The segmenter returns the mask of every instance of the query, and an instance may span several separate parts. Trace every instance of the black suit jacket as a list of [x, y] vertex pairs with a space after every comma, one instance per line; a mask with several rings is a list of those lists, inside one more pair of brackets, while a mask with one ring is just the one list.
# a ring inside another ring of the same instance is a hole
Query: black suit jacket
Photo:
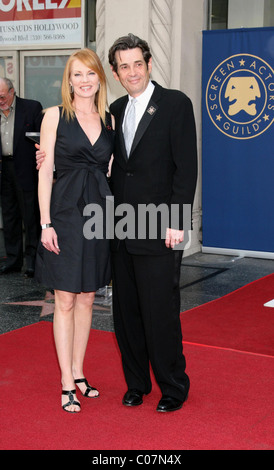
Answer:
[[[13, 152], [15, 171], [18, 184], [25, 191], [36, 189], [37, 183], [38, 173], [36, 169], [36, 159], [35, 154], [36, 150], [33, 142], [25, 136], [25, 132], [40, 132], [40, 128], [42, 119], [42, 106], [40, 102], [32, 100], [16, 97], [16, 102], [14, 128]], [[2, 155], [1, 138], [0, 141], [0, 173], [2, 169]], [[0, 191], [1, 189], [1, 177], [0, 179]]]
[[[110, 110], [115, 118], [116, 137], [111, 181], [115, 204], [115, 214], [120, 204], [128, 204], [134, 208], [135, 214], [135, 235], [125, 241], [129, 252], [137, 254], [162, 254], [167, 252], [164, 237], [159, 237], [160, 229], [159, 225], [156, 239], [151, 239], [147, 229], [144, 238], [138, 238], [138, 231], [140, 227], [140, 218], [137, 217], [139, 205], [155, 204], [156, 207], [163, 203], [170, 208], [172, 204], [180, 204], [180, 218], [179, 227], [173, 227], [183, 229], [183, 204], [193, 204], [197, 177], [197, 151], [195, 123], [191, 101], [185, 94], [179, 91], [165, 89], [154, 82], [155, 88], [153, 94], [136, 132], [129, 158], [127, 158], [123, 136], [122, 125], [125, 110], [128, 100], [127, 96], [118, 99], [111, 105]], [[112, 249], [116, 250], [119, 245], [119, 237], [116, 236], [112, 244]], [[116, 234], [119, 222], [119, 217], [115, 216]], [[125, 222], [124, 214], [120, 219]], [[143, 236], [143, 225], [141, 231]]]

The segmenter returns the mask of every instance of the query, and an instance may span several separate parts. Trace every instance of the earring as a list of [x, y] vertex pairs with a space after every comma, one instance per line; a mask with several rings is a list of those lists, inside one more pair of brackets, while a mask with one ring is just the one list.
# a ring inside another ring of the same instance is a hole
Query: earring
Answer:
[[73, 85], [70, 84], [70, 92], [71, 94], [74, 93], [74, 89]]

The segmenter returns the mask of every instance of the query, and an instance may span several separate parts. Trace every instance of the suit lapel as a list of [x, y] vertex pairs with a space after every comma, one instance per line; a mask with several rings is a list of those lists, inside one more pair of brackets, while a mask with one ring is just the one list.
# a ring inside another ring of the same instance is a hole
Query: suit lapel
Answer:
[[22, 102], [21, 102], [20, 98], [16, 97], [16, 102], [15, 115], [14, 120], [15, 118], [14, 125], [14, 129], [13, 148], [15, 154], [15, 149], [17, 144], [20, 133], [24, 123], [24, 110], [22, 106]]
[[161, 87], [154, 81], [155, 88], [150, 100], [137, 128], [133, 142], [129, 159], [140, 141], [144, 134], [157, 112], [159, 105], [156, 103], [160, 100], [161, 94]]
[[133, 142], [130, 155], [134, 152], [135, 149], [142, 137], [147, 128], [154, 117], [157, 111], [158, 107], [156, 103], [151, 99], [141, 119], [136, 131]]
[[122, 152], [124, 157], [126, 161], [130, 158], [135, 149], [152, 120], [156, 114], [159, 107], [157, 103], [160, 100], [162, 87], [155, 82], [154, 81], [155, 89], [145, 111], [140, 121], [136, 131], [131, 150], [129, 157], [128, 158], [127, 154], [124, 139], [123, 130], [122, 126], [125, 112], [128, 101], [126, 98], [122, 107], [120, 116], [119, 131], [121, 137], [120, 141], [121, 141]]

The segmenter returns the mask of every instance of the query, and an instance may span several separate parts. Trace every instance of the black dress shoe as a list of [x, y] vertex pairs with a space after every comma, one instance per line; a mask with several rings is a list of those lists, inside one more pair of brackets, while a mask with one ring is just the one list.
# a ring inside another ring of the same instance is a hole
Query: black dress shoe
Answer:
[[126, 406], [137, 406], [142, 404], [143, 402], [143, 393], [136, 389], [131, 389], [127, 391], [123, 398], [122, 403]]
[[26, 269], [26, 270], [24, 274], [25, 277], [32, 278], [34, 277], [34, 269], [30, 268]]
[[6, 274], [16, 272], [21, 272], [21, 268], [16, 267], [12, 266], [8, 266], [4, 265], [0, 268], [0, 274]]
[[180, 400], [169, 396], [163, 396], [159, 402], [157, 407], [157, 411], [162, 412], [166, 412], [175, 411], [181, 409], [183, 404], [187, 399], [187, 395], [186, 398], [184, 400]]

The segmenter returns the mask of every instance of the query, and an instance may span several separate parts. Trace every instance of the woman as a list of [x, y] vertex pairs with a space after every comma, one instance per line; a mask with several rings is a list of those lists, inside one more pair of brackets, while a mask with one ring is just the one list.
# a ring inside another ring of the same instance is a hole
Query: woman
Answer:
[[[84, 49], [71, 54], [64, 71], [62, 85], [62, 105], [49, 108], [45, 113], [41, 128], [40, 147], [45, 153], [46, 157], [39, 171], [39, 182], [38, 191], [42, 230], [41, 241], [37, 254], [36, 277], [38, 281], [55, 291], [54, 332], [55, 343], [61, 372], [62, 396], [62, 406], [64, 410], [73, 413], [80, 412], [80, 403], [76, 396], [76, 383], [83, 395], [94, 398], [99, 396], [99, 391], [90, 386], [83, 372], [83, 363], [92, 320], [92, 307], [96, 290], [110, 282], [109, 248], [107, 239], [84, 238], [83, 227], [88, 218], [83, 216], [83, 208], [90, 203], [96, 203], [105, 211], [105, 197], [111, 194], [107, 182], [106, 176], [113, 146], [113, 133], [110, 116], [106, 111], [106, 77], [98, 56], [90, 49]], [[53, 173], [54, 165], [57, 172], [57, 179], [53, 186]]]

